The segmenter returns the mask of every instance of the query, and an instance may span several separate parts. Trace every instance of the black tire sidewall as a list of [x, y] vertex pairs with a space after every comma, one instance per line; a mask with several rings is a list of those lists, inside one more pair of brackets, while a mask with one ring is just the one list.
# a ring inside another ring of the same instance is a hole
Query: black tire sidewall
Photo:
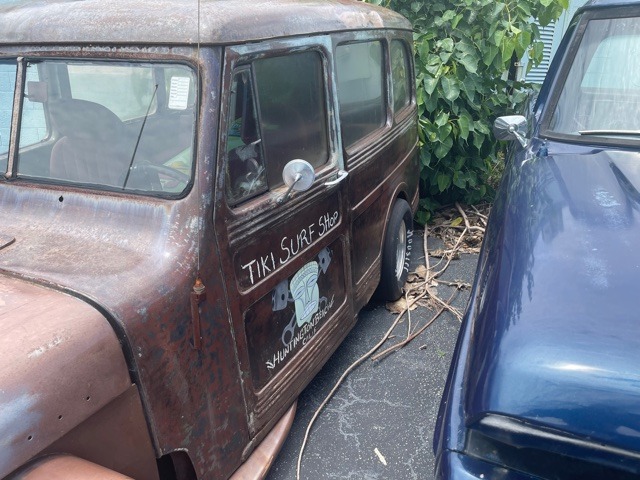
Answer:
[[[387, 225], [384, 242], [382, 256], [381, 275], [380, 282], [377, 293], [379, 298], [386, 301], [396, 301], [402, 294], [402, 290], [408, 275], [409, 265], [411, 257], [412, 247], [411, 243], [412, 239], [413, 219], [412, 213], [409, 204], [403, 199], [398, 199], [395, 203]], [[400, 279], [396, 278], [396, 253], [398, 242], [398, 234], [402, 223], [406, 224], [407, 240], [404, 265]]]

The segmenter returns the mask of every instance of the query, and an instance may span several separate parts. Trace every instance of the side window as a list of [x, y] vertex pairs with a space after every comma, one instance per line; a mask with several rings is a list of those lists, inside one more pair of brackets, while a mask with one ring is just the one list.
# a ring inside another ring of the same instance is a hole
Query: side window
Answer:
[[284, 166], [292, 159], [304, 159], [317, 169], [328, 162], [329, 157], [325, 92], [322, 59], [318, 52], [303, 52], [290, 55], [260, 59], [237, 71], [234, 77], [230, 99], [227, 133], [226, 187], [228, 202], [235, 204], [283, 184], [282, 173]]
[[348, 147], [363, 137], [384, 125], [386, 118], [386, 111], [384, 89], [384, 74], [383, 47], [380, 41], [367, 42], [339, 45], [336, 49], [336, 63], [342, 134], [344, 147]]
[[269, 187], [273, 188], [283, 184], [282, 173], [284, 166], [292, 159], [304, 159], [317, 169], [328, 161], [328, 141], [322, 63], [320, 55], [316, 52], [305, 52], [285, 56], [262, 59], [255, 62], [255, 74], [257, 86], [260, 123], [267, 163], [267, 172]]
[[410, 103], [410, 64], [405, 45], [401, 41], [393, 40], [390, 47], [391, 69], [394, 112], [397, 112]]

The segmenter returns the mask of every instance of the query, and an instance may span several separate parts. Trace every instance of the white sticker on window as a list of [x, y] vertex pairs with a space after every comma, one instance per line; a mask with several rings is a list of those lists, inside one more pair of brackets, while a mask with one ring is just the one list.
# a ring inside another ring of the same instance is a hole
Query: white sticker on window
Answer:
[[168, 108], [174, 110], [186, 110], [188, 106], [188, 102], [190, 82], [190, 77], [179, 77], [173, 76], [171, 79]]

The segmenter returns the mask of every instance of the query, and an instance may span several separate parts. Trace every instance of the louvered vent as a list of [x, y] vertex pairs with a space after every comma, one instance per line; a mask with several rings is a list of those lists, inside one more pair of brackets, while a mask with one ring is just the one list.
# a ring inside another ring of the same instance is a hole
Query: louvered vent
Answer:
[[544, 80], [552, 59], [553, 51], [552, 53], [555, 28], [555, 21], [544, 27], [540, 27], [541, 41], [544, 43], [543, 58], [542, 62], [537, 66], [532, 68], [526, 76], [526, 81], [533, 83], [542, 84]]

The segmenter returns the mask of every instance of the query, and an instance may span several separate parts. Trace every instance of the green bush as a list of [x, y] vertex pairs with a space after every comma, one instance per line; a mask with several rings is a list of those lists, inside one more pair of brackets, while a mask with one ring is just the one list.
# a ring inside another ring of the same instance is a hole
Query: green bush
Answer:
[[515, 61], [528, 53], [530, 59], [529, 66], [542, 60], [543, 48], [535, 18], [542, 27], [558, 18], [568, 6], [568, 0], [511, 0], [507, 2], [491, 0], [447, 0], [423, 1], [401, 0], [368, 0], [372, 3], [386, 6], [406, 16], [413, 23], [421, 149], [421, 200], [417, 220], [424, 224], [429, 220], [432, 211], [439, 206], [457, 201], [473, 203], [492, 198], [494, 192], [488, 180], [498, 163], [499, 146], [490, 133], [492, 122], [498, 116], [520, 110], [530, 86], [511, 79], [508, 73]]

